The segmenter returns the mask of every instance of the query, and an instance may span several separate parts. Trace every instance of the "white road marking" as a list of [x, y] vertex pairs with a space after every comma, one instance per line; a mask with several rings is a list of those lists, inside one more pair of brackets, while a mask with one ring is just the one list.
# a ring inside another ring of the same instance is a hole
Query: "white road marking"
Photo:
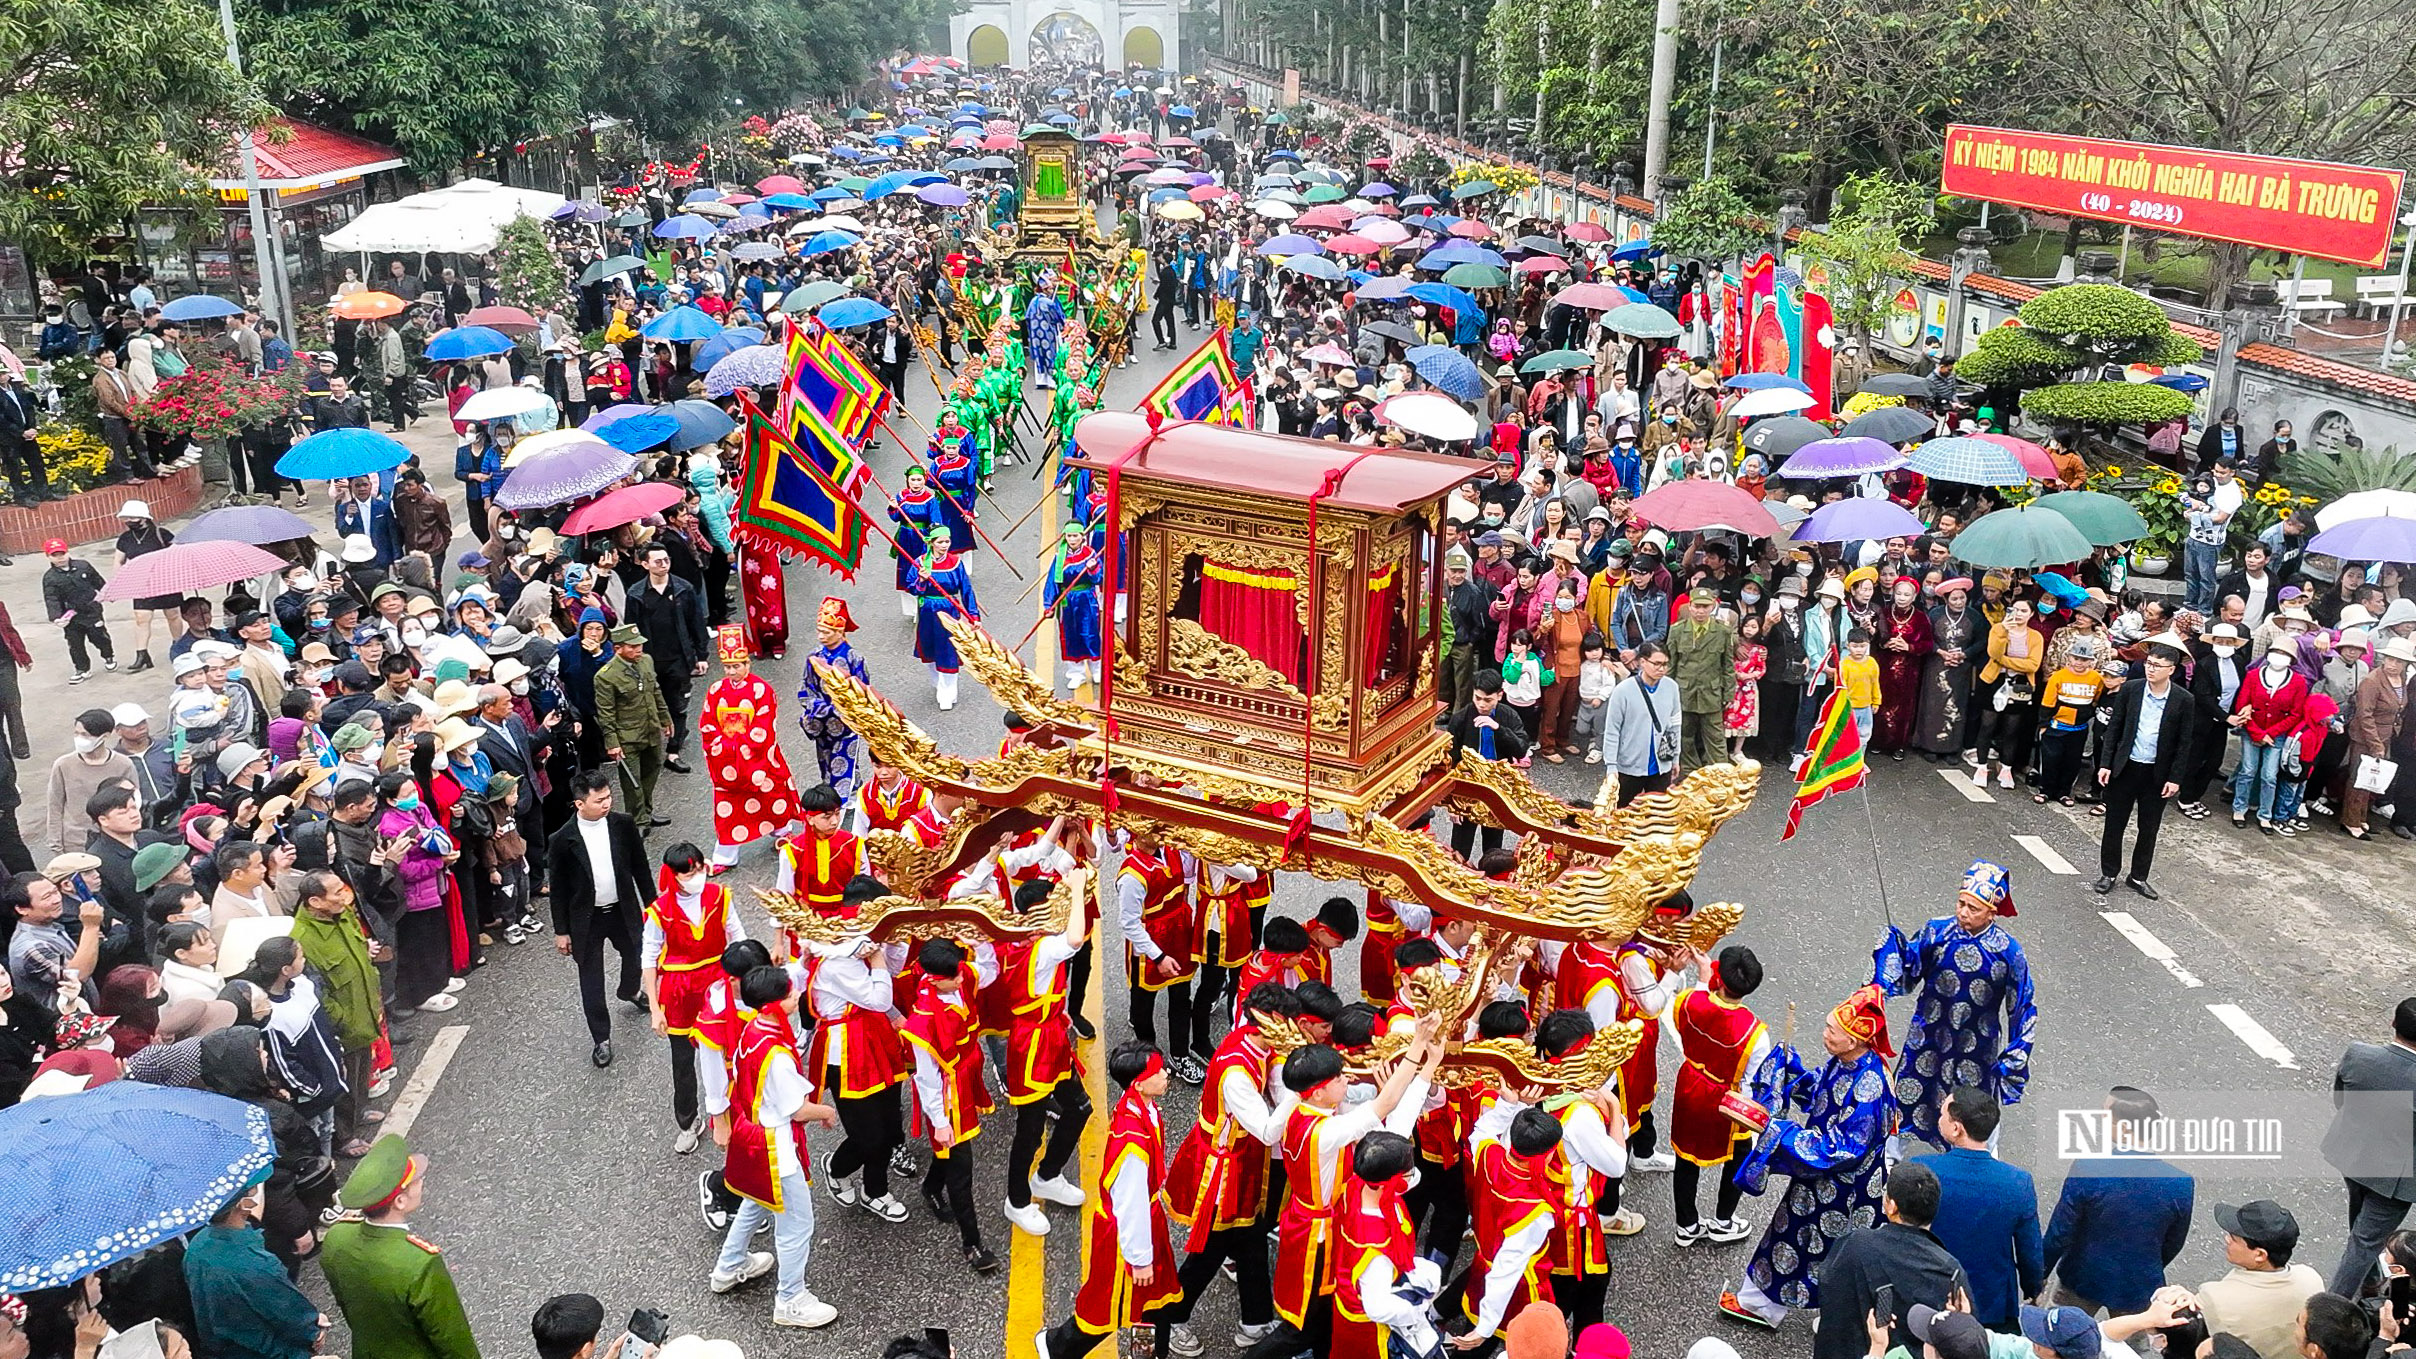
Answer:
[[1966, 770], [1959, 768], [1943, 768], [1936, 771], [1967, 800], [1978, 803], [1992, 803], [1996, 799], [1976, 782]]
[[2033, 835], [2014, 835], [2012, 839], [2051, 873], [2059, 875], [2077, 875], [2078, 870], [2045, 842], [2043, 838]]
[[2237, 1005], [2220, 1003], [2207, 1005], [2208, 1010], [2258, 1055], [2285, 1069], [2299, 1069], [2292, 1052], [2260, 1024]]
[[433, 1092], [468, 1031], [467, 1024], [441, 1028], [430, 1041], [426, 1051], [378, 1131], [382, 1134], [406, 1135]]
[[2159, 963], [2187, 988], [2203, 987], [2203, 981], [2184, 968], [2172, 950], [2127, 912], [2105, 911], [2100, 915], [2148, 958]]

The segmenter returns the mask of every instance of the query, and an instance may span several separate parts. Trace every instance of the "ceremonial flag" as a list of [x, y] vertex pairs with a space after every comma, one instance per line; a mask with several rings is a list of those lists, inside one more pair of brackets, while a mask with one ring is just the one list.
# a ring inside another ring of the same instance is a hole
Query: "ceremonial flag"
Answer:
[[1801, 779], [1785, 821], [1782, 842], [1796, 834], [1803, 811], [1830, 796], [1862, 786], [1866, 768], [1861, 736], [1842, 689], [1832, 692], [1822, 709], [1818, 725], [1808, 745]]
[[792, 551], [827, 564], [849, 580], [860, 564], [866, 523], [853, 496], [867, 473], [855, 451], [814, 409], [799, 401], [791, 406], [792, 425], [804, 435], [793, 439], [759, 409], [747, 401], [746, 460], [739, 482], [734, 518], [737, 533], [771, 549]]
[[891, 393], [835, 334], [808, 326], [792, 328], [788, 350], [788, 371], [780, 397], [779, 426], [800, 444], [810, 444], [811, 436], [801, 428], [803, 412], [811, 411], [852, 450], [862, 450], [872, 428], [890, 405]]
[[1220, 328], [1198, 349], [1177, 364], [1173, 370], [1137, 404], [1136, 410], [1158, 413], [1163, 418], [1248, 426], [1247, 390], [1234, 368], [1224, 330]]

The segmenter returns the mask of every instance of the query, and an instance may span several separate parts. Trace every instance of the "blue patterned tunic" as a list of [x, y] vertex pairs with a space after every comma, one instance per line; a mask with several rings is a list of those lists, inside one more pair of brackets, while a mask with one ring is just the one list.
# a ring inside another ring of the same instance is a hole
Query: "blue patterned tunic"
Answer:
[[[1792, 1309], [1818, 1307], [1818, 1276], [1829, 1253], [1849, 1232], [1878, 1224], [1887, 1169], [1885, 1147], [1896, 1109], [1883, 1058], [1868, 1049], [1853, 1062], [1830, 1057], [1817, 1072], [1805, 1072], [1801, 1057], [1782, 1045], [1763, 1064], [1755, 1078], [1757, 1093], [1779, 1116], [1774, 1118], [1739, 1177], [1750, 1185], [1751, 1160], [1763, 1160], [1767, 1171], [1791, 1177], [1749, 1264], [1746, 1277], [1766, 1296]], [[1784, 1110], [1801, 1105], [1801, 1117], [1786, 1117]], [[1783, 1089], [1784, 1099], [1767, 1097]]]
[[[857, 734], [847, 725], [826, 693], [809, 659], [798, 693], [801, 726], [815, 745], [823, 781], [844, 797], [853, 792], [858, 777]], [[849, 642], [843, 641], [834, 647], [818, 648], [812, 655], [841, 673], [869, 685], [868, 667]]]
[[1056, 368], [1060, 335], [1065, 319], [1065, 311], [1058, 299], [1050, 293], [1043, 292], [1033, 297], [1025, 312], [1027, 343], [1038, 372], [1044, 376], [1052, 375]]
[[1995, 921], [1977, 936], [1966, 932], [1952, 915], [1932, 919], [1910, 940], [1893, 927], [1874, 953], [1873, 982], [1893, 996], [1920, 992], [1896, 1069], [1896, 1098], [1905, 1111], [1906, 1132], [1943, 1147], [1936, 1128], [1939, 1103], [1954, 1086], [1971, 1086], [1990, 1091], [2004, 1106], [2018, 1103], [2026, 1086], [2037, 1018], [2032, 980], [2021, 945]]

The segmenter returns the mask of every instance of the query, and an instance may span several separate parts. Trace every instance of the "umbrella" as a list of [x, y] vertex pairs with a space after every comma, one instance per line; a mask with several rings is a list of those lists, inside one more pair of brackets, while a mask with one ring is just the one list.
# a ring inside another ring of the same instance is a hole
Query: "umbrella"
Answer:
[[684, 494], [683, 488], [671, 482], [649, 481], [613, 490], [572, 511], [562, 525], [562, 534], [579, 535], [611, 529], [663, 511], [680, 502]]
[[808, 257], [855, 247], [861, 243], [861, 238], [847, 231], [834, 229], [826, 229], [818, 232], [806, 241], [799, 251], [800, 257]]
[[590, 264], [581, 274], [578, 281], [581, 287], [598, 283], [609, 277], [628, 272], [646, 269], [648, 266], [646, 260], [626, 254]]
[[484, 390], [472, 394], [454, 413], [454, 419], [473, 422], [507, 419], [543, 408], [550, 400], [541, 392], [529, 387], [511, 386]]
[[1179, 198], [1172, 201], [1162, 202], [1156, 205], [1154, 209], [1155, 215], [1165, 220], [1182, 221], [1199, 221], [1205, 216], [1198, 206], [1184, 199]]
[[579, 429], [598, 432], [604, 426], [619, 420], [651, 412], [654, 408], [642, 403], [620, 403], [591, 413], [581, 423]]
[[1561, 349], [1538, 355], [1521, 364], [1519, 371], [1525, 373], [1563, 370], [1590, 367], [1594, 362], [1594, 357], [1587, 352], [1570, 349]]
[[520, 462], [493, 498], [496, 504], [515, 511], [553, 506], [595, 495], [627, 477], [637, 466], [637, 458], [598, 439], [549, 448]]
[[[1381, 276], [1372, 278], [1356, 290], [1356, 300], [1362, 303], [1408, 299], [1411, 281], [1398, 276]], [[1413, 337], [1405, 342], [1412, 343], [1422, 342], [1419, 338]]]
[[1524, 275], [1538, 275], [1570, 271], [1571, 265], [1564, 259], [1553, 255], [1537, 254], [1521, 260], [1514, 268], [1513, 272]]
[[1467, 182], [1454, 187], [1451, 197], [1455, 200], [1464, 200], [1497, 191], [1499, 186], [1492, 181], [1479, 179]]
[[1758, 538], [1774, 536], [1779, 530], [1776, 521], [1757, 496], [1730, 483], [1706, 480], [1671, 481], [1637, 499], [1633, 509], [1649, 523], [1668, 529], [1684, 531], [1720, 528]]
[[202, 294], [177, 298], [166, 303], [160, 310], [164, 319], [179, 322], [237, 316], [244, 310], [237, 304], [211, 295]]
[[1908, 469], [1934, 479], [1983, 486], [2019, 486], [2027, 483], [2032, 477], [2010, 450], [1975, 438], [1931, 438], [1912, 449], [1905, 465]]
[[1484, 311], [1470, 294], [1454, 286], [1437, 282], [1411, 283], [1405, 292], [1407, 296], [1439, 306], [1449, 308], [1458, 313], [1475, 315], [1477, 319], [1482, 320]]
[[1437, 392], [1409, 392], [1390, 397], [1378, 403], [1372, 415], [1378, 423], [1392, 425], [1439, 441], [1457, 441], [1477, 438], [1480, 427], [1477, 418], [1461, 404]]
[[1303, 276], [1329, 282], [1341, 281], [1345, 276], [1345, 272], [1341, 266], [1328, 259], [1313, 255], [1296, 255], [1284, 260], [1280, 267]]
[[1251, 204], [1251, 211], [1257, 215], [1271, 220], [1288, 221], [1300, 215], [1298, 209], [1289, 204], [1277, 200], [1261, 198]]
[[1629, 302], [1609, 309], [1601, 319], [1602, 326], [1615, 332], [1640, 338], [1659, 339], [1676, 338], [1683, 330], [1676, 318], [1664, 309], [1650, 303]]
[[2057, 480], [2060, 475], [2051, 457], [2045, 449], [2031, 442], [2006, 435], [1987, 433], [1972, 437], [2010, 451], [2032, 479], [2049, 482]]
[[608, 225], [622, 229], [648, 226], [651, 219], [648, 213], [642, 209], [634, 209], [610, 218]]
[[672, 447], [679, 451], [714, 443], [737, 427], [737, 421], [725, 411], [707, 401], [689, 399], [675, 402], [661, 409], [675, 416], [680, 421], [680, 433], [672, 440]]
[[1857, 497], [1832, 502], [1816, 509], [1793, 530], [1791, 537], [1798, 542], [1839, 542], [1873, 540], [1921, 534], [1927, 529], [1914, 514], [1884, 497]]
[[1826, 427], [1802, 417], [1789, 415], [1772, 417], [1756, 421], [1745, 431], [1743, 442], [1746, 449], [1762, 454], [1767, 461], [1784, 457], [1811, 443], [1829, 438], [1831, 433]]
[[1493, 265], [1478, 263], [1464, 263], [1451, 266], [1444, 274], [1444, 281], [1453, 285], [1468, 288], [1484, 288], [1505, 286], [1509, 280], [1508, 270]]
[[765, 331], [754, 327], [735, 327], [724, 331], [703, 342], [698, 348], [692, 361], [697, 370], [707, 370], [730, 354], [747, 347], [764, 343], [766, 339]]
[[803, 193], [785, 191], [769, 195], [761, 201], [762, 205], [769, 208], [785, 211], [809, 211], [817, 205], [817, 200]]
[[1934, 433], [1936, 426], [1933, 418], [1902, 406], [1887, 406], [1869, 411], [1846, 424], [1839, 433], [1849, 436], [1874, 438], [1892, 444], [1925, 438]]
[[1731, 408], [1731, 414], [1740, 420], [1771, 415], [1792, 413], [1814, 406], [1815, 398], [1808, 393], [1791, 387], [1772, 386], [1746, 392]]
[[534, 331], [540, 328], [537, 319], [521, 308], [500, 305], [475, 308], [460, 318], [464, 326], [481, 326], [507, 333], [515, 331]]
[[2135, 541], [2148, 533], [2143, 517], [2128, 502], [2117, 496], [2101, 492], [2081, 491], [2062, 491], [2042, 496], [2032, 502], [2035, 507], [2060, 514], [2073, 523], [2094, 545], [2107, 546]]
[[2065, 516], [2033, 505], [1998, 510], [1979, 517], [1955, 537], [1952, 550], [1957, 558], [1979, 567], [2032, 568], [2081, 560], [2090, 556], [2094, 548], [2087, 535]]
[[777, 310], [794, 314], [809, 312], [814, 308], [834, 299], [849, 296], [853, 291], [847, 284], [825, 279], [804, 284], [781, 297]]
[[1308, 362], [1347, 366], [1356, 365], [1356, 358], [1351, 354], [1332, 342], [1319, 344], [1301, 352], [1299, 358]]
[[1485, 379], [1471, 360], [1454, 348], [1442, 345], [1424, 345], [1408, 350], [1407, 358], [1420, 377], [1431, 385], [1464, 402], [1480, 399], [1486, 390]]
[[1648, 239], [1640, 239], [1622, 243], [1611, 253], [1611, 258], [1616, 261], [1625, 261], [1639, 259], [1658, 252]]
[[1903, 397], [1922, 397], [1927, 395], [1928, 387], [1926, 379], [1907, 373], [1891, 373], [1874, 374], [1864, 379], [1859, 386], [1859, 391], [1877, 395]]
[[784, 193], [801, 194], [805, 192], [803, 182], [794, 176], [783, 174], [773, 174], [757, 181], [754, 188], [768, 199], [772, 196]]
[[1568, 247], [1560, 242], [1551, 238], [1538, 235], [1525, 235], [1513, 242], [1513, 248], [1530, 252], [1562, 257], [1566, 257], [1570, 253]]
[[700, 186], [690, 191], [683, 200], [683, 206], [690, 206], [695, 204], [721, 201], [724, 196], [721, 191], [707, 186]]
[[1497, 252], [1470, 242], [1456, 240], [1424, 253], [1417, 262], [1418, 268], [1440, 270], [1460, 263], [1477, 263], [1506, 267], [1507, 260]]
[[[195, 1231], [273, 1162], [276, 1153], [265, 1109], [209, 1092], [119, 1080], [71, 1095], [29, 1101], [0, 1112], [0, 1144], [9, 1148], [0, 1195], [0, 1258], [9, 1262], [0, 1287], [14, 1293], [64, 1286], [171, 1238]], [[150, 556], [177, 552], [181, 544]]]
[[540, 432], [519, 440], [504, 457], [503, 466], [508, 469], [516, 468], [542, 455], [559, 450], [582, 450], [591, 455], [604, 456], [618, 446], [594, 433], [581, 429], [555, 429]]
[[1590, 282], [1578, 282], [1564, 288], [1551, 299], [1554, 304], [1587, 310], [1609, 311], [1627, 304], [1629, 300], [1624, 291], [1614, 285]]
[[617, 449], [634, 454], [661, 444], [678, 433], [679, 425], [676, 417], [664, 412], [645, 410], [640, 414], [630, 415], [600, 424], [592, 430], [596, 436]]
[[425, 350], [426, 357], [433, 361], [459, 361], [508, 353], [515, 347], [515, 340], [501, 332], [482, 326], [461, 326], [444, 331], [430, 339]]
[[1781, 388], [1791, 389], [1809, 395], [1809, 386], [1798, 379], [1783, 374], [1771, 373], [1745, 373], [1727, 379], [1722, 385], [1727, 388], [1748, 391]]
[[1448, 234], [1456, 238], [1467, 240], [1491, 239], [1498, 236], [1499, 232], [1488, 224], [1472, 219], [1453, 222], [1448, 229]]
[[1580, 221], [1567, 224], [1563, 229], [1563, 235], [1572, 242], [1593, 243], [1604, 243], [1610, 239], [1608, 230], [1596, 222]]
[[722, 332], [723, 327], [708, 314], [695, 306], [683, 304], [655, 317], [640, 328], [641, 335], [648, 340], [685, 341], [707, 339]]
[[1406, 325], [1392, 321], [1380, 320], [1367, 323], [1361, 327], [1362, 331], [1407, 345], [1415, 346], [1423, 344], [1423, 337]]
[[1821, 437], [1799, 446], [1779, 470], [1778, 476], [1793, 479], [1812, 479], [1851, 476], [1895, 470], [1904, 465], [1904, 455], [1888, 443], [1862, 436]]
[[275, 465], [280, 475], [299, 480], [330, 480], [378, 473], [401, 465], [411, 456], [410, 449], [386, 434], [364, 428], [339, 427], [312, 434], [292, 444]]
[[[104, 602], [166, 595], [183, 595], [283, 570], [291, 563], [249, 543], [220, 541], [190, 543], [178, 542], [167, 548], [132, 559], [112, 577], [99, 593]], [[13, 1258], [1, 1251], [0, 1259]]]
[[1401, 244], [1409, 240], [1414, 233], [1409, 228], [1391, 220], [1379, 218], [1364, 218], [1352, 223], [1352, 234], [1369, 241], [1386, 246]]
[[1776, 500], [1764, 500], [1763, 506], [1781, 530], [1790, 530], [1808, 517], [1808, 512], [1797, 508], [1788, 502]]
[[301, 517], [275, 505], [233, 505], [210, 511], [195, 518], [177, 535], [180, 542], [228, 542], [262, 545], [310, 537], [314, 527]]
[[1295, 233], [1285, 233], [1270, 238], [1255, 248], [1255, 253], [1265, 257], [1284, 257], [1298, 255], [1315, 255], [1323, 252], [1324, 246], [1314, 238]]
[[893, 310], [869, 298], [849, 297], [826, 302], [816, 313], [824, 325], [834, 329], [843, 329], [872, 324], [888, 319], [896, 314]]
[[364, 290], [338, 299], [330, 308], [334, 315], [348, 319], [380, 319], [398, 315], [409, 305], [393, 294], [377, 290]]
[[726, 396], [741, 389], [770, 386], [781, 381], [786, 371], [786, 348], [780, 345], [760, 344], [735, 350], [713, 364], [705, 377], [705, 392], [712, 397]]
[[2345, 495], [2318, 511], [2315, 520], [2318, 530], [2326, 530], [2357, 520], [2384, 517], [2416, 519], [2416, 493], [2402, 490], [2379, 489], [2355, 492]]
[[1370, 198], [1392, 197], [1398, 193], [1398, 189], [1393, 185], [1380, 181], [1372, 181], [1361, 186], [1359, 190], [1359, 196]]
[[2319, 532], [2306, 543], [2309, 551], [2329, 554], [2347, 561], [2416, 561], [2416, 520], [2388, 515], [2346, 521]]
[[660, 239], [686, 239], [710, 237], [718, 230], [713, 223], [697, 213], [682, 213], [672, 217], [654, 227], [651, 234]]
[[[688, 203], [682, 217], [698, 217], [714, 220], [730, 220], [739, 216], [739, 209], [734, 205], [717, 201]], [[655, 234], [661, 236], [666, 235], [659, 227]]]
[[1354, 234], [1346, 234], [1330, 238], [1323, 247], [1330, 253], [1358, 256], [1371, 255], [1384, 250], [1383, 244]]
[[915, 190], [915, 198], [928, 205], [942, 207], [961, 207], [969, 204], [970, 196], [965, 189], [951, 184], [932, 184], [923, 186]]

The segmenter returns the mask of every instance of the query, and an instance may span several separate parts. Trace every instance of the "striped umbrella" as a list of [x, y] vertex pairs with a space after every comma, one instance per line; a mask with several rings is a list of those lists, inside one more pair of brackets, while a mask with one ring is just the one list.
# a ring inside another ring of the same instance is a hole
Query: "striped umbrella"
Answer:
[[741, 389], [767, 386], [780, 382], [785, 372], [786, 352], [782, 345], [761, 344], [737, 350], [720, 359], [707, 373], [704, 386], [708, 396], [717, 398], [729, 395]]
[[2032, 475], [2009, 449], [1968, 436], [1929, 439], [1912, 449], [1905, 467], [1935, 480], [1991, 487], [2018, 486], [2029, 483]]
[[105, 602], [168, 595], [184, 595], [282, 570], [290, 563], [260, 547], [247, 543], [227, 541], [178, 542], [167, 548], [132, 559], [101, 590], [98, 597]]

